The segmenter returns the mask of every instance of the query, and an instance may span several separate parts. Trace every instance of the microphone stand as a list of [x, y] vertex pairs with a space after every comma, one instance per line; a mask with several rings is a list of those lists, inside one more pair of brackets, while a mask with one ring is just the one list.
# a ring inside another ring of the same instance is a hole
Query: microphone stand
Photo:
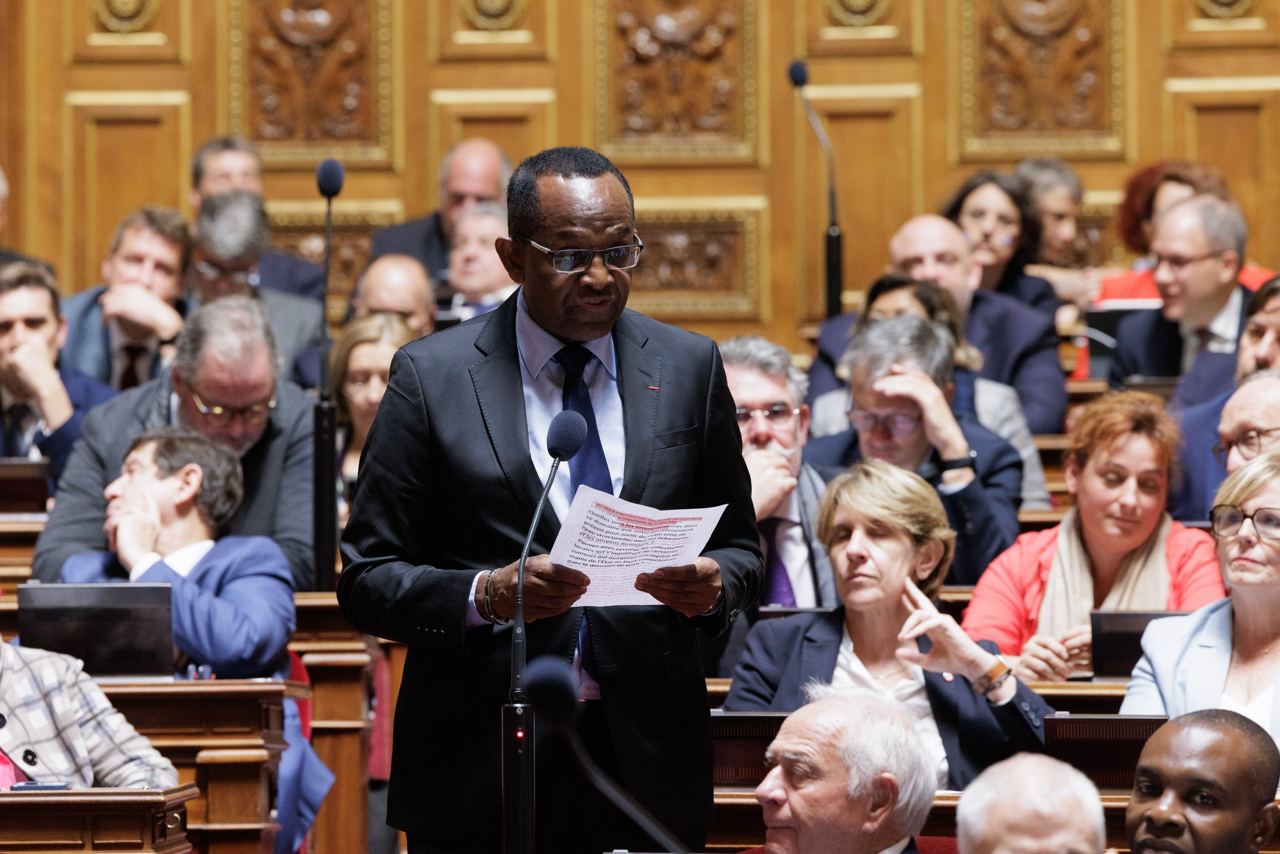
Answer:
[[507, 854], [534, 854], [535, 780], [535, 715], [524, 688], [527, 652], [524, 604], [525, 567], [533, 539], [561, 460], [560, 456], [553, 456], [550, 472], [538, 501], [518, 562], [516, 596], [511, 645], [512, 657], [509, 701], [502, 706], [502, 763], [503, 851]]
[[[331, 399], [329, 353], [331, 344], [326, 316], [322, 315], [322, 333], [319, 372], [319, 395], [314, 408], [314, 449], [313, 468], [314, 492], [313, 515], [313, 559], [316, 591], [329, 592], [335, 589], [334, 575], [337, 545], [336, 444], [336, 413]], [[326, 313], [331, 269], [333, 236], [332, 210], [333, 196], [326, 193], [324, 276], [324, 306]]]
[[809, 99], [797, 88], [809, 122], [824, 152], [827, 165], [829, 221], [825, 233], [825, 289], [827, 318], [842, 314], [843, 309], [841, 297], [843, 285], [842, 264], [843, 238], [837, 214], [837, 199], [833, 150], [821, 121]]

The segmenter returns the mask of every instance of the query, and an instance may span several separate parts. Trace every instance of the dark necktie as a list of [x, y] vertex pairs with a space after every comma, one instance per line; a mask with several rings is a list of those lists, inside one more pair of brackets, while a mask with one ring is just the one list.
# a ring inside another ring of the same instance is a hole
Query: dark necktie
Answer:
[[4, 421], [4, 457], [26, 458], [30, 450], [30, 445], [26, 437], [26, 430], [28, 419], [33, 413], [31, 407], [24, 403], [16, 403], [11, 405], [5, 410]]
[[135, 387], [143, 382], [144, 378], [139, 370], [138, 363], [142, 356], [150, 351], [143, 345], [130, 344], [121, 347], [125, 364], [121, 377], [120, 389], [125, 390]]
[[761, 604], [788, 607], [796, 607], [795, 593], [781, 555], [779, 534], [782, 520], [772, 516], [758, 523], [758, 528], [765, 541], [767, 551], [765, 589]]
[[571, 490], [570, 501], [580, 485], [584, 484], [612, 495], [612, 480], [600, 438], [588, 389], [583, 377], [585, 366], [595, 357], [590, 351], [580, 345], [572, 344], [562, 348], [553, 358], [564, 368], [565, 376], [562, 395], [563, 409], [578, 412], [587, 423], [587, 437], [581, 449], [569, 462]]

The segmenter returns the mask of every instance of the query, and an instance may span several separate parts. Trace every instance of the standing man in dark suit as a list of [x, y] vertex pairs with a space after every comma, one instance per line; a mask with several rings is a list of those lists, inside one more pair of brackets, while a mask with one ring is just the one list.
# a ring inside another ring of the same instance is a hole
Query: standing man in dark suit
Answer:
[[405, 254], [416, 258], [423, 263], [431, 277], [440, 307], [447, 310], [453, 297], [449, 282], [450, 253], [455, 227], [463, 211], [478, 202], [502, 202], [511, 172], [510, 160], [494, 142], [482, 138], [469, 138], [458, 142], [446, 153], [439, 166], [439, 209], [429, 215], [375, 231], [373, 237], [371, 261], [385, 254]]
[[[236, 136], [220, 136], [208, 140], [197, 151], [192, 160], [192, 185], [190, 201], [193, 214], [198, 215], [204, 200], [210, 196], [234, 190], [246, 190], [260, 197], [263, 195], [261, 158], [256, 147], [246, 139]], [[258, 270], [262, 287], [323, 301], [324, 297], [324, 274], [322, 268], [289, 253], [267, 248], [260, 255]]]
[[849, 431], [808, 441], [804, 460], [816, 465], [846, 467], [863, 458], [881, 459], [918, 474], [937, 489], [957, 539], [956, 556], [947, 579], [952, 584], [974, 584], [991, 561], [1017, 538], [1022, 472], [1021, 458], [1013, 447], [966, 415], [954, 416], [949, 401], [954, 343], [945, 328], [912, 315], [904, 315], [874, 324], [857, 335], [846, 354], [852, 394]]
[[[403, 686], [398, 699], [388, 823], [408, 831], [410, 852], [493, 852], [500, 845], [499, 710], [508, 693], [516, 561], [550, 462], [543, 442], [549, 422], [565, 407], [590, 415], [587, 444], [558, 474], [527, 565], [528, 656], [551, 655], [576, 662], [583, 676], [580, 732], [589, 751], [623, 786], [691, 847], [701, 848], [711, 813], [711, 755], [705, 689], [695, 630], [716, 634], [759, 596], [762, 570], [746, 468], [718, 350], [709, 340], [623, 309], [641, 249], [630, 188], [614, 164], [588, 148], [556, 148], [527, 159], [512, 176], [508, 200], [511, 237], [496, 242], [505, 267], [521, 289], [495, 311], [414, 342], [396, 354], [386, 394], [366, 443], [363, 466], [344, 540], [339, 600], [351, 625], [409, 644]], [[577, 569], [552, 564], [547, 556], [577, 485], [588, 482], [628, 500], [662, 509], [727, 505], [704, 553], [691, 564], [641, 574], [635, 586], [664, 604], [638, 607], [573, 608], [589, 582]], [[537, 839], [541, 851], [566, 852], [652, 847], [652, 841], [592, 793], [567, 756], [546, 744], [539, 754]]]
[[1247, 227], [1236, 203], [1203, 194], [1182, 201], [1164, 210], [1156, 219], [1151, 247], [1156, 265], [1154, 277], [1162, 299], [1162, 308], [1136, 312], [1122, 320], [1118, 328], [1118, 342], [1110, 374], [1112, 387], [1121, 387], [1128, 376], [1179, 377], [1170, 405], [1179, 408], [1211, 400], [1231, 384], [1235, 369], [1235, 348], [1245, 324], [1249, 291], [1236, 280], [1245, 259]]
[[48, 458], [52, 484], [56, 484], [80, 432], [82, 420], [88, 410], [114, 396], [115, 390], [70, 367], [57, 368], [58, 353], [67, 336], [67, 324], [60, 314], [57, 287], [46, 267], [35, 263], [15, 262], [0, 267], [0, 417], [0, 456]]
[[[1058, 338], [1052, 319], [1010, 296], [993, 291], [979, 289], [983, 269], [972, 254], [967, 238], [957, 225], [939, 215], [927, 214], [908, 220], [889, 241], [890, 271], [937, 283], [951, 295], [959, 314], [964, 337], [984, 356], [979, 376], [1015, 387], [1029, 427], [1033, 433], [1061, 433], [1066, 406], [1065, 378], [1058, 359]], [[835, 370], [848, 344], [857, 315], [848, 313], [825, 321], [819, 331], [818, 351], [810, 371], [810, 402], [820, 394], [843, 385]]]

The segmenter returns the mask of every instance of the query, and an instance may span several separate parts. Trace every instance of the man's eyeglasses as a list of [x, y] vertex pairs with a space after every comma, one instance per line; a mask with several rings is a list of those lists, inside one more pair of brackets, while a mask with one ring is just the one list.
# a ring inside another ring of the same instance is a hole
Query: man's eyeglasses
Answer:
[[1179, 274], [1194, 264], [1212, 257], [1220, 256], [1225, 250], [1216, 250], [1193, 256], [1162, 255], [1154, 252], [1151, 257], [1154, 262], [1153, 270], [1167, 264], [1172, 273]]
[[883, 425], [893, 436], [901, 438], [911, 434], [921, 425], [921, 417], [899, 414], [880, 415], [866, 411], [853, 409], [848, 412], [849, 419], [856, 431], [863, 432], [871, 432]]
[[738, 406], [735, 411], [736, 420], [740, 428], [745, 428], [755, 417], [764, 417], [769, 423], [781, 426], [790, 422], [800, 412], [799, 408], [779, 401], [766, 407], [752, 409]]
[[1217, 505], [1211, 510], [1210, 519], [1212, 532], [1221, 539], [1238, 535], [1245, 520], [1252, 521], [1255, 532], [1260, 539], [1280, 540], [1280, 508], [1259, 508], [1251, 514], [1244, 513], [1239, 507], [1232, 505]]
[[1220, 442], [1214, 445], [1212, 449], [1219, 462], [1225, 466], [1231, 451], [1234, 447], [1243, 459], [1248, 460], [1256, 456], [1262, 451], [1264, 437], [1274, 433], [1280, 432], [1280, 427], [1263, 429], [1251, 429], [1239, 435], [1235, 440], [1227, 442]]
[[251, 424], [259, 424], [265, 421], [276, 406], [277, 401], [273, 391], [269, 400], [246, 407], [235, 408], [218, 405], [206, 405], [192, 388], [190, 392], [192, 401], [200, 415], [214, 424], [223, 425], [230, 423], [236, 418], [240, 418]]
[[600, 256], [608, 268], [619, 270], [634, 268], [637, 264], [644, 245], [636, 235], [636, 244], [617, 246], [600, 250], [580, 249], [563, 249], [553, 250], [527, 238], [515, 238], [524, 242], [548, 256], [552, 267], [557, 273], [570, 274], [582, 272], [592, 264], [596, 255]]
[[221, 280], [237, 286], [243, 286], [256, 287], [259, 282], [259, 276], [257, 270], [228, 270], [204, 260], [198, 260], [194, 262], [193, 267], [199, 277], [207, 283], [213, 283]]

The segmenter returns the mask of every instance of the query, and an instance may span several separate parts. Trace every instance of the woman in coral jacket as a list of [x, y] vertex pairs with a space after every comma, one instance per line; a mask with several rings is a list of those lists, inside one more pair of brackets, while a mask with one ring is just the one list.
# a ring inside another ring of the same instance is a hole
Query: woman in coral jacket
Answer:
[[995, 641], [1006, 655], [1018, 655], [1013, 671], [1024, 680], [1058, 681], [1075, 671], [1088, 669], [1091, 657], [1091, 610], [1193, 610], [1225, 596], [1210, 534], [1174, 522], [1165, 509], [1179, 436], [1178, 427], [1159, 398], [1141, 392], [1118, 392], [1101, 397], [1084, 407], [1071, 430], [1065, 473], [1067, 488], [1076, 503], [1057, 527], [1021, 535], [980, 577], [962, 624], [972, 638]]

